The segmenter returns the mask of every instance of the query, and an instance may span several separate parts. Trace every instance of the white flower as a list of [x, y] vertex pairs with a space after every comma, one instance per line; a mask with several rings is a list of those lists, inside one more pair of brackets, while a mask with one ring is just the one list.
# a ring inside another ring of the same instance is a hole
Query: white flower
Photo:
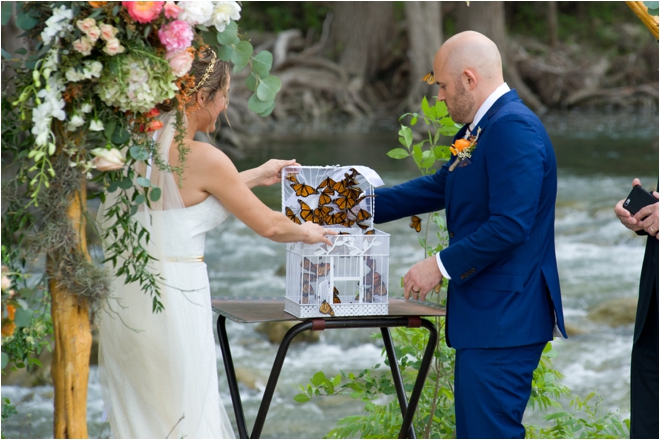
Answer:
[[177, 18], [189, 23], [194, 26], [198, 24], [205, 24], [213, 14], [214, 6], [213, 2], [205, 1], [197, 1], [193, 2], [181, 1], [177, 4], [182, 10]]
[[215, 6], [211, 17], [207, 23], [209, 25], [214, 25], [219, 32], [223, 32], [227, 24], [229, 24], [231, 20], [235, 21], [240, 19], [240, 14], [241, 8], [236, 1], [219, 1], [215, 2]]
[[84, 79], [84, 74], [80, 73], [73, 68], [69, 68], [65, 73], [65, 76], [69, 82], [76, 82], [80, 81]]
[[63, 5], [59, 8], [53, 9], [53, 15], [46, 20], [46, 26], [41, 35], [44, 44], [50, 44], [53, 38], [59, 35], [64, 31], [73, 30], [73, 27], [70, 22], [72, 20], [73, 16], [72, 10], [68, 9]]
[[119, 149], [113, 148], [109, 150], [105, 148], [98, 148], [91, 150], [91, 154], [96, 157], [92, 160], [93, 165], [100, 171], [109, 171], [122, 169], [126, 160]]
[[92, 131], [103, 131], [104, 129], [104, 125], [102, 121], [95, 119], [93, 119], [90, 123], [89, 130]]
[[74, 114], [70, 119], [67, 125], [67, 130], [70, 131], [75, 131], [85, 123], [85, 119], [80, 115], [76, 114]]
[[81, 113], [90, 113], [92, 110], [93, 109], [90, 103], [86, 102], [88, 103], [81, 104], [83, 105], [79, 109]]

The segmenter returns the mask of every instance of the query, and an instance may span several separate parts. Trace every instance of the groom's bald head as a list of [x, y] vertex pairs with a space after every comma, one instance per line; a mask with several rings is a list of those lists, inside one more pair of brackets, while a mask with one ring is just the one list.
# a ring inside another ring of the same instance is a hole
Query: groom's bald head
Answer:
[[463, 123], [472, 122], [471, 118], [489, 95], [503, 83], [502, 64], [500, 53], [495, 43], [482, 34], [472, 31], [467, 31], [455, 35], [445, 41], [436, 54], [434, 61], [434, 73], [440, 88], [437, 98], [446, 102], [455, 121]]

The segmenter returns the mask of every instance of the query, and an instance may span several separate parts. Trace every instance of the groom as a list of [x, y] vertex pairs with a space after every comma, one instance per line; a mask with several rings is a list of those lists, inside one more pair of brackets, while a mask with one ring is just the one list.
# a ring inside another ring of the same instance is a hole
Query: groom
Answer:
[[503, 81], [501, 58], [496, 45], [481, 33], [469, 31], [454, 35], [439, 48], [433, 64], [439, 100], [444, 101], [453, 120], [464, 125], [454, 139], [454, 146], [472, 145], [455, 156], [433, 175], [421, 177], [393, 187], [376, 190], [378, 204], [375, 221], [381, 223], [416, 214], [445, 209], [450, 245], [439, 253], [415, 264], [404, 277], [404, 296], [423, 299], [444, 277], [450, 280], [447, 301], [446, 335], [448, 345], [456, 349], [455, 374], [456, 434], [458, 438], [523, 438], [526, 433], [521, 422], [531, 391], [532, 373], [537, 366], [546, 343], [556, 335], [566, 337], [554, 245], [554, 224], [557, 181], [555, 156], [548, 134], [537, 117]]

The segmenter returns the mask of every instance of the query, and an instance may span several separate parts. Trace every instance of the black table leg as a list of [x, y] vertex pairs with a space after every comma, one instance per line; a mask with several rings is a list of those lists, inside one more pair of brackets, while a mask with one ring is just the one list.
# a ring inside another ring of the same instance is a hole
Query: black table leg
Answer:
[[221, 349], [231, 397], [238, 430], [240, 439], [248, 439], [248, 436], [242, 403], [239, 391], [233, 362], [232, 358], [225, 325], [226, 318], [219, 314], [217, 322], [217, 329], [219, 344]]
[[421, 319], [421, 326], [425, 328], [429, 331], [429, 338], [421, 363], [418, 376], [412, 391], [409, 404], [405, 413], [401, 429], [399, 433], [399, 438], [406, 438], [407, 431], [406, 427], [411, 425], [424, 385], [433, 357], [438, 340], [438, 335], [434, 324], [426, 319]]
[[[407, 399], [400, 370], [399, 369], [397, 360], [389, 328], [385, 327], [381, 327], [381, 331], [387, 355], [390, 365], [390, 367], [402, 415], [405, 416], [408, 408]], [[416, 439], [414, 428], [409, 424], [408, 434], [408, 438]], [[401, 431], [403, 431], [404, 426], [402, 426]]]
[[283, 338], [275, 358], [272, 369], [270, 374], [253, 428], [251, 438], [259, 438], [264, 424], [282, 367], [289, 346], [295, 336], [304, 331], [311, 329], [313, 326], [313, 321], [304, 321], [290, 328]]

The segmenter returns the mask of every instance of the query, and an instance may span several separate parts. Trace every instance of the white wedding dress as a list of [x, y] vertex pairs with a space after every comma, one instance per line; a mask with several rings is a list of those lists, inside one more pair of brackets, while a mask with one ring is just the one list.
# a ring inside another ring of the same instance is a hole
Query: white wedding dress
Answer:
[[[210, 196], [201, 203], [185, 208], [172, 174], [155, 169], [145, 173], [163, 192], [161, 199], [146, 209], [142, 206], [134, 218], [151, 233], [151, 238], [146, 248], [157, 259], [150, 266], [152, 273], [161, 275], [161, 301], [165, 309], [159, 313], [152, 312], [152, 297], [141, 290], [138, 283], [124, 284], [124, 277], [115, 278], [110, 299], [100, 314], [99, 339], [99, 372], [105, 406], [114, 438], [234, 438], [232, 427], [219, 395], [209, 282], [206, 265], [203, 261], [206, 232], [220, 225], [228, 217], [228, 211], [215, 197]], [[174, 130], [169, 118], [158, 140], [160, 156], [167, 158]], [[101, 220], [101, 226], [110, 220]]]

